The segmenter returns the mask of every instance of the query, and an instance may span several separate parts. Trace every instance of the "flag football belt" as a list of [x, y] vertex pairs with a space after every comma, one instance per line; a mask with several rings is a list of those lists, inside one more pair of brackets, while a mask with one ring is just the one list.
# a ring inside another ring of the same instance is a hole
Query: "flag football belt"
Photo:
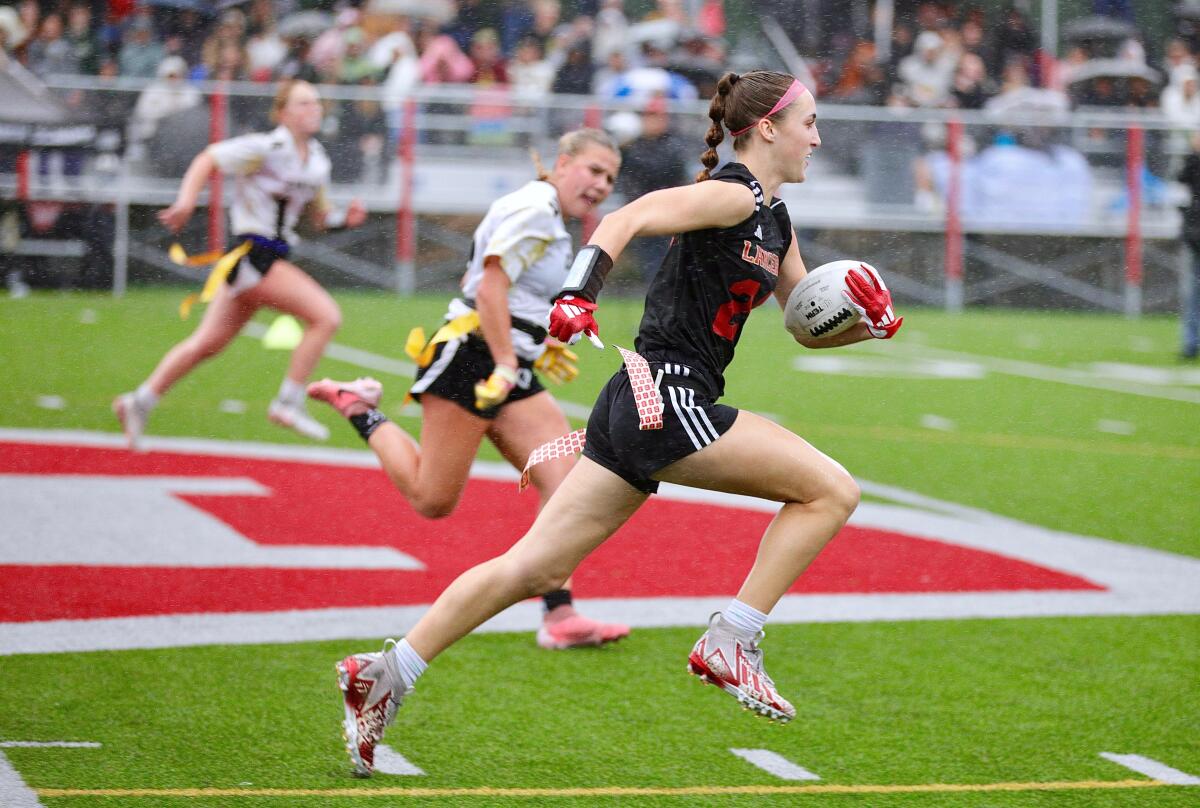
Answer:
[[173, 263], [180, 266], [194, 267], [212, 265], [201, 292], [187, 295], [179, 305], [179, 313], [182, 319], [187, 319], [193, 306], [197, 302], [207, 303], [211, 301], [220, 287], [228, 278], [241, 259], [247, 255], [256, 243], [267, 247], [284, 256], [288, 255], [289, 247], [286, 242], [259, 236], [250, 235], [245, 237], [238, 245], [227, 251], [211, 251], [190, 256], [178, 242], [173, 243], [168, 250], [168, 256]]
[[[661, 369], [656, 377], [651, 373], [648, 363], [640, 354], [614, 345], [622, 356], [633, 393], [639, 419], [639, 430], [658, 430], [664, 427], [663, 414], [665, 407], [659, 388], [663, 373]], [[586, 441], [586, 429], [579, 429], [541, 445], [531, 452], [520, 478], [519, 491], [523, 491], [529, 484], [531, 467], [540, 463], [580, 453], [583, 449]]]
[[[427, 367], [432, 361], [438, 345], [451, 341], [478, 330], [480, 325], [479, 314], [475, 309], [473, 300], [463, 300], [473, 310], [450, 320], [436, 331], [427, 342], [424, 329], [420, 327], [413, 328], [406, 339], [405, 352], [421, 368]], [[545, 328], [521, 319], [513, 317], [511, 321], [512, 328], [529, 335], [539, 344], [544, 342], [548, 332]]]

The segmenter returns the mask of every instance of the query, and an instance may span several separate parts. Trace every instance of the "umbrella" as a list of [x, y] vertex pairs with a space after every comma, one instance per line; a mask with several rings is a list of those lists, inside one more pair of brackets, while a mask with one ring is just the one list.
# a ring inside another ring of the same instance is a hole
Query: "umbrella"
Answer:
[[1012, 113], [1066, 113], [1069, 109], [1069, 100], [1064, 93], [1056, 90], [1025, 87], [999, 94], [986, 102], [985, 111], [992, 115], [1001, 116]]
[[371, 14], [408, 16], [434, 20], [439, 23], [446, 23], [455, 18], [457, 12], [454, 4], [448, 0], [369, 0], [366, 6], [366, 13]]
[[673, 20], [667, 19], [658, 19], [631, 25], [627, 30], [626, 36], [630, 42], [636, 45], [646, 42], [651, 42], [660, 47], [668, 47], [677, 42], [681, 32], [681, 26]]
[[1134, 26], [1123, 21], [1100, 15], [1093, 15], [1074, 20], [1066, 24], [1063, 29], [1063, 38], [1069, 41], [1104, 41], [1121, 40], [1136, 36], [1138, 32]]
[[213, 3], [205, 0], [147, 0], [147, 5], [154, 7], [179, 10], [184, 11], [191, 11], [208, 16], [213, 16], [216, 12]]
[[1173, 11], [1174, 15], [1177, 19], [1184, 20], [1200, 21], [1200, 0], [1184, 0], [1176, 5]]
[[1094, 59], [1083, 63], [1073, 69], [1067, 78], [1068, 83], [1072, 84], [1098, 78], [1141, 78], [1153, 83], [1158, 83], [1160, 79], [1160, 74], [1140, 61], [1125, 59]]
[[15, 9], [11, 6], [2, 6], [0, 10], [0, 27], [6, 31], [7, 35], [6, 43], [8, 48], [12, 48], [23, 43], [26, 39], [28, 34]]
[[312, 10], [293, 13], [281, 19], [276, 30], [281, 37], [302, 37], [315, 36], [334, 27], [334, 21], [333, 16], [325, 12]]

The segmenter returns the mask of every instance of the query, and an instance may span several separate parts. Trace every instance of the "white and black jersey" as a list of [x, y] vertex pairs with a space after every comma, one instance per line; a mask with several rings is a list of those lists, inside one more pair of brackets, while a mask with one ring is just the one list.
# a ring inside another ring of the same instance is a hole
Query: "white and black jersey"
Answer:
[[508, 297], [509, 310], [514, 322], [512, 334], [513, 346], [519, 358], [535, 360], [541, 353], [552, 300], [561, 289], [568, 270], [572, 248], [571, 238], [564, 224], [555, 187], [546, 181], [533, 181], [495, 201], [475, 231], [466, 273], [462, 281], [463, 297], [451, 303], [446, 319], [458, 316], [474, 306], [474, 301], [483, 278], [485, 258], [495, 255], [511, 282]]
[[322, 204], [325, 189], [330, 180], [331, 163], [324, 149], [317, 140], [310, 138], [307, 144], [307, 159], [302, 160], [293, 135], [286, 127], [280, 126], [268, 133], [253, 133], [212, 144], [207, 149], [221, 171], [236, 176], [234, 195], [230, 209], [231, 231], [239, 236], [253, 235], [290, 244], [298, 240], [295, 228], [305, 207], [316, 199]]

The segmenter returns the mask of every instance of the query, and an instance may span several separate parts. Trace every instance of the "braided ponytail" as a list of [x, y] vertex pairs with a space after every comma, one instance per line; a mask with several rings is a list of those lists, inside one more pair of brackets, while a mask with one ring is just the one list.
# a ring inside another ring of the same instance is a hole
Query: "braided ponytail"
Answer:
[[753, 135], [753, 124], [765, 117], [775, 120], [788, 113], [786, 108], [772, 114], [776, 103], [784, 96], [795, 80], [788, 74], [759, 70], [743, 74], [727, 73], [718, 81], [716, 94], [711, 100], [709, 114], [712, 123], [704, 139], [709, 148], [700, 156], [704, 169], [696, 176], [696, 182], [707, 180], [719, 161], [716, 149], [724, 140], [724, 129], [741, 133], [732, 139], [734, 150], [738, 151], [748, 143]]
[[711, 171], [716, 168], [719, 161], [717, 150], [724, 138], [724, 132], [723, 125], [726, 107], [726, 101], [731, 89], [741, 79], [738, 74], [730, 72], [723, 75], [717, 85], [717, 91], [710, 102], [709, 117], [712, 122], [705, 136], [705, 142], [708, 148], [701, 156], [700, 160], [704, 168], [696, 175], [695, 182], [699, 183], [709, 179]]

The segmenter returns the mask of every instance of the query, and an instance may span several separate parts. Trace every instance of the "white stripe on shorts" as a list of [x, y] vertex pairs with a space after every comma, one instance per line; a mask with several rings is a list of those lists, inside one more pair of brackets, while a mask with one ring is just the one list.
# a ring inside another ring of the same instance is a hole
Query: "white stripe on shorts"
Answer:
[[[714, 426], [711, 422], [703, 408], [694, 405], [694, 390], [688, 389], [688, 404], [689, 410], [697, 420], [697, 428], [699, 432], [704, 433], [706, 427], [708, 432], [711, 436], [708, 442], [715, 441], [719, 436]], [[704, 426], [701, 426], [700, 421], [702, 421]]]
[[667, 387], [677, 416], [696, 449], [700, 449], [716, 440], [719, 436], [703, 408], [694, 404], [694, 390], [687, 388]]
[[452, 361], [459, 347], [465, 343], [465, 337], [460, 337], [446, 342], [437, 360], [431, 364], [425, 374], [410, 388], [410, 392], [421, 394], [435, 381]]
[[683, 391], [679, 388], [668, 386], [667, 388], [671, 403], [677, 417], [694, 446], [697, 451], [708, 443], [701, 444], [691, 426], [687, 417], [683, 411], [684, 408], [680, 400], [683, 396]]

